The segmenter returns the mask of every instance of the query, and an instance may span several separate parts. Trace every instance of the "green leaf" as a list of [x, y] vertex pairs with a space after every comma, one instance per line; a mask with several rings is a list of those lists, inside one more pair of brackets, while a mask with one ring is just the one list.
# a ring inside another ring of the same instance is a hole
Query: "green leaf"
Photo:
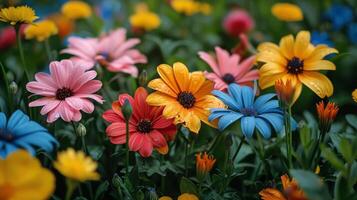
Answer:
[[357, 116], [355, 115], [349, 114], [348, 113], [345, 117], [349, 125], [350, 125], [354, 128], [357, 129]]
[[348, 186], [348, 182], [347, 181], [344, 177], [342, 173], [339, 173], [336, 180], [334, 189], [335, 199], [338, 200], [342, 200], [348, 199], [350, 198], [346, 198], [352, 193], [353, 189], [352, 188]]
[[95, 194], [95, 198], [94, 199], [96, 200], [101, 199], [102, 195], [108, 190], [109, 186], [110, 185], [108, 181], [104, 181], [106, 182], [101, 183], [98, 187]]
[[315, 174], [309, 171], [303, 170], [290, 170], [290, 174], [296, 179], [298, 183], [300, 188], [305, 192], [308, 198], [308, 199], [319, 200], [332, 200], [327, 188], [322, 179]]
[[343, 171], [345, 174], [346, 170], [343, 163], [331, 149], [322, 144], [320, 147], [321, 148], [322, 156], [331, 163], [332, 166], [338, 170]]
[[349, 140], [345, 138], [341, 138], [341, 139], [338, 149], [339, 151], [347, 162], [349, 163], [353, 162], [354, 158], [353, 157], [353, 153], [352, 146], [349, 141]]
[[185, 193], [189, 193], [193, 194], [198, 195], [197, 188], [196, 186], [192, 181], [185, 177], [182, 177], [180, 183], [180, 191], [182, 194]]
[[311, 137], [312, 139], [311, 135], [311, 131], [309, 127], [308, 128], [307, 124], [303, 123], [304, 124], [301, 124], [299, 131], [300, 133], [299, 134], [301, 143], [303, 146], [305, 152], [308, 152], [310, 145], [311, 147], [312, 142]]

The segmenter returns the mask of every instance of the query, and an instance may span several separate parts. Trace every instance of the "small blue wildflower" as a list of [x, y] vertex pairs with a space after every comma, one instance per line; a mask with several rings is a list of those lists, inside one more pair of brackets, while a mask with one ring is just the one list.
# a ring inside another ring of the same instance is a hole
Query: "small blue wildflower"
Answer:
[[327, 32], [323, 32], [313, 31], [311, 36], [311, 40], [312, 44], [316, 45], [315, 46], [320, 44], [324, 44], [330, 46], [328, 47], [333, 47], [334, 45], [332, 41], [331, 41]]
[[348, 27], [348, 35], [349, 39], [353, 44], [357, 44], [357, 23], [351, 23]]
[[211, 109], [211, 114], [208, 119], [211, 121], [218, 118], [218, 129], [223, 130], [233, 123], [239, 120], [242, 132], [246, 137], [251, 138], [256, 128], [263, 137], [267, 139], [271, 137], [272, 132], [272, 128], [278, 133], [282, 130], [284, 121], [283, 115], [283, 111], [280, 109], [278, 100], [273, 99], [276, 95], [272, 93], [266, 94], [261, 96], [256, 99], [252, 88], [245, 86], [240, 86], [236, 84], [230, 84], [228, 87], [228, 94], [217, 90], [213, 90], [213, 94], [225, 103], [228, 107], [227, 109], [221, 108], [217, 108]]
[[32, 147], [34, 146], [38, 147], [48, 152], [52, 151], [56, 144], [57, 147], [58, 143], [54, 137], [50, 135], [46, 129], [37, 123], [30, 120], [28, 116], [24, 114], [21, 110], [16, 110], [12, 115], [8, 121], [4, 113], [0, 111], [0, 158], [5, 158], [9, 154], [15, 151], [19, 148], [24, 148], [29, 152], [34, 155], [36, 150]]
[[327, 11], [325, 14], [325, 18], [332, 23], [333, 29], [335, 29], [337, 31], [339, 30], [346, 25], [352, 22], [353, 18], [353, 11], [351, 8], [351, 7], [341, 4], [333, 4]]

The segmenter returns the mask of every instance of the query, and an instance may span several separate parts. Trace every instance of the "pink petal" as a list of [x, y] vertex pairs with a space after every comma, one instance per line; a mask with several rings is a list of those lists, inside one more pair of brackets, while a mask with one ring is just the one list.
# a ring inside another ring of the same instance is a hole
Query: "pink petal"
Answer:
[[55, 110], [57, 109], [54, 109], [52, 110], [48, 113], [47, 120], [48, 123], [52, 123], [57, 120], [60, 116], [60, 114]]
[[62, 88], [66, 86], [66, 83], [68, 75], [66, 71], [67, 70], [65, 66], [64, 68], [61, 63], [57, 61], [54, 61], [50, 63], [50, 70], [51, 76], [54, 81], [56, 84], [58, 88]]
[[102, 104], [104, 101], [102, 96], [94, 94], [76, 94], [75, 96], [82, 98], [89, 98], [94, 100], [97, 101], [97, 102]]
[[41, 111], [40, 112], [41, 115], [45, 115], [51, 111], [56, 109], [58, 105], [59, 105], [61, 101], [57, 100], [50, 100], [52, 101], [48, 101], [48, 103], [42, 107]]
[[77, 63], [75, 64], [81, 66], [86, 70], [90, 70], [89, 69], [93, 68], [96, 62], [93, 58], [93, 60], [83, 59], [76, 57], [71, 57], [70, 59], [73, 63]]
[[146, 56], [141, 53], [138, 50], [134, 49], [130, 49], [132, 50], [128, 50], [126, 53], [127, 56], [131, 57], [135, 64], [136, 63], [147, 63], [147, 59]]
[[135, 133], [131, 135], [129, 139], [129, 149], [132, 151], [137, 151], [142, 147], [145, 135], [139, 133]]
[[72, 120], [78, 122], [76, 121], [80, 121], [82, 116], [80, 111], [74, 111], [74, 114]]
[[83, 107], [84, 102], [83, 101], [81, 98], [74, 96], [70, 97], [69, 97], [65, 99], [65, 102], [74, 109], [77, 110], [81, 110]]
[[112, 55], [116, 58], [125, 54], [125, 51], [131, 48], [140, 43], [140, 40], [138, 39], [130, 39], [125, 42], [126, 43], [121, 44], [119, 48], [115, 50], [114, 54]]
[[239, 72], [234, 76], [238, 78], [245, 76], [243, 75], [246, 74], [250, 69], [254, 67], [255, 60], [255, 56], [250, 56], [250, 57], [246, 59], [242, 62], [239, 64], [238, 69], [239, 67]]
[[55, 82], [54, 82], [49, 74], [41, 72], [39, 72], [35, 74], [35, 79], [39, 82], [45, 85], [50, 88], [54, 88], [52, 89], [55, 90], [57, 89], [57, 86]]
[[97, 76], [97, 72], [93, 70], [92, 70], [85, 72], [81, 74], [78, 76], [77, 77], [73, 82], [71, 86], [71, 87], [73, 90], [75, 92], [83, 86], [83, 85], [92, 80]]
[[73, 118], [75, 110], [72, 109], [66, 102], [62, 101], [58, 106], [56, 109], [56, 112], [58, 112], [63, 120], [67, 122], [69, 122], [73, 120]]
[[26, 84], [26, 88], [28, 91], [37, 95], [43, 96], [52, 97], [56, 95], [56, 90], [55, 90], [51, 87], [49, 87], [46, 85], [42, 83], [34, 81], [33, 81]]
[[82, 99], [83, 105], [82, 110], [86, 113], [92, 113], [94, 110], [94, 104], [90, 101], [86, 99]]
[[199, 52], [199, 54], [200, 58], [206, 62], [212, 69], [217, 75], [222, 76], [222, 75], [219, 68], [218, 67], [216, 60], [212, 56], [205, 52]]
[[216, 47], [215, 50], [216, 50], [216, 54], [218, 63], [220, 69], [221, 75], [222, 76], [227, 73], [230, 73], [231, 71], [231, 69], [229, 69], [233, 66], [229, 66], [229, 58], [230, 60], [229, 53], [225, 50], [221, 49], [220, 47]]
[[82, 94], [91, 94], [96, 92], [101, 89], [102, 85], [102, 82], [98, 80], [91, 80], [89, 81], [76, 90], [74, 90], [75, 93]]
[[239, 82], [245, 82], [257, 80], [259, 79], [259, 71], [257, 70], [252, 70], [247, 73], [241, 78], [237, 80], [236, 78], [237, 82], [241, 83]]
[[39, 99], [38, 99], [29, 103], [30, 108], [31, 107], [34, 107], [43, 106], [49, 103], [54, 100], [56, 99], [52, 97], [44, 97]]

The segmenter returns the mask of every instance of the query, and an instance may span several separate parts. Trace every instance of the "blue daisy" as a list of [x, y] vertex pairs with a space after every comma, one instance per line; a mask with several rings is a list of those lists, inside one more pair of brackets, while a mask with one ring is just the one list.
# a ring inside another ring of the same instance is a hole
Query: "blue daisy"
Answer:
[[272, 128], [278, 133], [282, 130], [284, 121], [283, 112], [280, 108], [278, 100], [273, 99], [276, 95], [272, 93], [266, 94], [259, 97], [255, 100], [255, 96], [252, 88], [247, 86], [240, 86], [236, 84], [230, 84], [228, 88], [228, 94], [217, 90], [212, 91], [214, 95], [225, 103], [228, 107], [227, 109], [223, 108], [217, 108], [211, 109], [211, 113], [209, 117], [209, 120], [219, 119], [218, 124], [218, 129], [223, 130], [233, 123], [239, 120], [242, 132], [246, 137], [251, 138], [256, 128], [262, 136], [266, 139], [270, 138], [272, 133]]
[[15, 151], [20, 148], [26, 149], [26, 150], [34, 155], [35, 151], [34, 146], [43, 149], [44, 151], [51, 152], [54, 148], [54, 146], [58, 146], [58, 142], [53, 136], [49, 134], [47, 130], [39, 124], [35, 122], [30, 120], [29, 117], [20, 110], [16, 110], [11, 116], [8, 121], [4, 113], [0, 111], [0, 158], [4, 158], [10, 153]]

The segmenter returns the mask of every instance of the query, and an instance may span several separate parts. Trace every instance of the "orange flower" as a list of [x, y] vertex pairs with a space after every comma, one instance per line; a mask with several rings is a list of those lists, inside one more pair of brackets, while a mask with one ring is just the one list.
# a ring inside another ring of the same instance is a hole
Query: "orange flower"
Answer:
[[205, 152], [204, 152], [202, 157], [202, 153], [200, 153], [196, 154], [196, 167], [197, 175], [202, 178], [208, 174], [212, 169], [216, 161], [212, 155], [209, 155]]
[[322, 132], [326, 132], [325, 133], [329, 131], [332, 123], [336, 117], [337, 114], [339, 110], [338, 106], [334, 103], [332, 102], [328, 102], [325, 108], [325, 103], [322, 101], [317, 104], [316, 105], [316, 109], [318, 114], [319, 122], [319, 128]]
[[282, 79], [280, 79], [275, 82], [275, 88], [277, 95], [279, 99], [283, 104], [287, 106], [291, 106], [294, 102], [292, 101], [296, 98], [294, 98], [295, 88], [294, 88], [290, 79], [288, 79], [284, 82]]
[[260, 195], [262, 200], [307, 200], [303, 191], [299, 188], [298, 184], [295, 179], [290, 179], [288, 175], [284, 174], [286, 175], [281, 176], [281, 179], [283, 187], [283, 193], [278, 190], [274, 188], [267, 188], [258, 193]]

